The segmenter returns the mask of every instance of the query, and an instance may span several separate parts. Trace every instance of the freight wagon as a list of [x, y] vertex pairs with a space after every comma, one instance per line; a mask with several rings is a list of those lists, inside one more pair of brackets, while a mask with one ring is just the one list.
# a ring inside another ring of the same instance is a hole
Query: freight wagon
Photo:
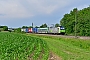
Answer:
[[32, 33], [32, 28], [21, 28], [21, 32]]
[[37, 33], [48, 33], [48, 28], [37, 28]]
[[32, 28], [28, 28], [28, 32], [31, 33], [33, 32]]
[[37, 28], [32, 28], [32, 33], [37, 33], [37, 31], [38, 33]]

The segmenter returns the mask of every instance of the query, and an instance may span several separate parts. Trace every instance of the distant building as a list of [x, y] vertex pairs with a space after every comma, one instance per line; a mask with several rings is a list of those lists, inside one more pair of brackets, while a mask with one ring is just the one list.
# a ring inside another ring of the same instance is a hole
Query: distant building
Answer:
[[8, 28], [8, 31], [14, 31], [16, 29], [14, 28]]

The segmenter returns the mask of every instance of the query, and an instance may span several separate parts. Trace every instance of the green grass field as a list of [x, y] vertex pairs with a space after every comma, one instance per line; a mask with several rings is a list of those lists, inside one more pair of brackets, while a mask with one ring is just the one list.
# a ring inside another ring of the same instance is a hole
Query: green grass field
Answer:
[[22, 34], [14, 33], [4, 32], [0, 32], [0, 60], [48, 60], [49, 54], [50, 52], [54, 52], [53, 53], [61, 58], [61, 60], [90, 60], [90, 40], [85, 40], [77, 39], [71, 38], [73, 39], [68, 38], [56, 37], [48, 36], [44, 36], [32, 34]]
[[61, 60], [90, 60], [90, 40], [84, 40], [76, 39], [72, 38], [74, 39], [68, 38], [55, 37], [45, 36], [35, 35], [31, 35], [31, 36], [40, 38], [46, 41], [48, 46], [49, 46], [50, 51], [54, 52], [56, 54], [60, 57], [63, 59]]

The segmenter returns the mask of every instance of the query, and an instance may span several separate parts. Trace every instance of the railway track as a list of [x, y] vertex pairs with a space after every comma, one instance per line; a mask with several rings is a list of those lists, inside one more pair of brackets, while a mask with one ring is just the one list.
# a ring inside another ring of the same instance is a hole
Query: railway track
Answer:
[[[84, 36], [76, 36], [78, 37], [72, 36], [63, 35], [59, 35], [47, 34], [34, 34], [36, 35], [40, 35], [51, 36], [59, 37], [70, 38], [74, 38], [86, 40], [90, 40], [90, 37]], [[32, 34], [31, 32], [30, 34]], [[29, 34], [29, 33], [28, 32], [28, 34]]]

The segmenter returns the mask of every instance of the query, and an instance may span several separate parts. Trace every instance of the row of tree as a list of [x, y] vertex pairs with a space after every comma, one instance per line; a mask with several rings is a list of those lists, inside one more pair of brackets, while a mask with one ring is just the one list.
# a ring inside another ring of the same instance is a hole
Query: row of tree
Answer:
[[[16, 32], [20, 32], [21, 30], [21, 28], [15, 28], [17, 29], [11, 28], [8, 30], [8, 26], [0, 26], [0, 31], [6, 31], [13, 32], [11, 31]], [[39, 27], [37, 26], [34, 28], [44, 28], [48, 27], [46, 23], [44, 24], [43, 24], [40, 26]], [[33, 28], [33, 26], [22, 26], [22, 28]], [[55, 23], [55, 27], [59, 27], [61, 25], [57, 23], [56, 25]]]
[[[45, 23], [45, 24], [40, 25], [42, 26], [37, 26], [34, 28], [45, 28], [49, 26]], [[22, 28], [32, 28], [34, 26], [22, 26]], [[57, 23], [56, 22], [55, 27], [59, 27], [61, 25]]]
[[[15, 30], [13, 32], [21, 33], [21, 28], [33, 28], [33, 24], [32, 26], [23, 26], [20, 28], [13, 29]], [[36, 26], [35, 28], [44, 28], [48, 27], [46, 23], [44, 25], [43, 23], [40, 27]], [[55, 27], [59, 27], [61, 25], [57, 23], [56, 25], [55, 23]], [[9, 32], [12, 32], [12, 30], [9, 30]], [[22, 33], [24, 33], [23, 31]]]
[[65, 27], [66, 31], [66, 34], [75, 34], [76, 32], [77, 35], [84, 36], [90, 36], [90, 7], [88, 7], [81, 10], [77, 10], [79, 9], [75, 8], [71, 11], [70, 12], [69, 14], [65, 14], [63, 18], [60, 20], [60, 24]]

